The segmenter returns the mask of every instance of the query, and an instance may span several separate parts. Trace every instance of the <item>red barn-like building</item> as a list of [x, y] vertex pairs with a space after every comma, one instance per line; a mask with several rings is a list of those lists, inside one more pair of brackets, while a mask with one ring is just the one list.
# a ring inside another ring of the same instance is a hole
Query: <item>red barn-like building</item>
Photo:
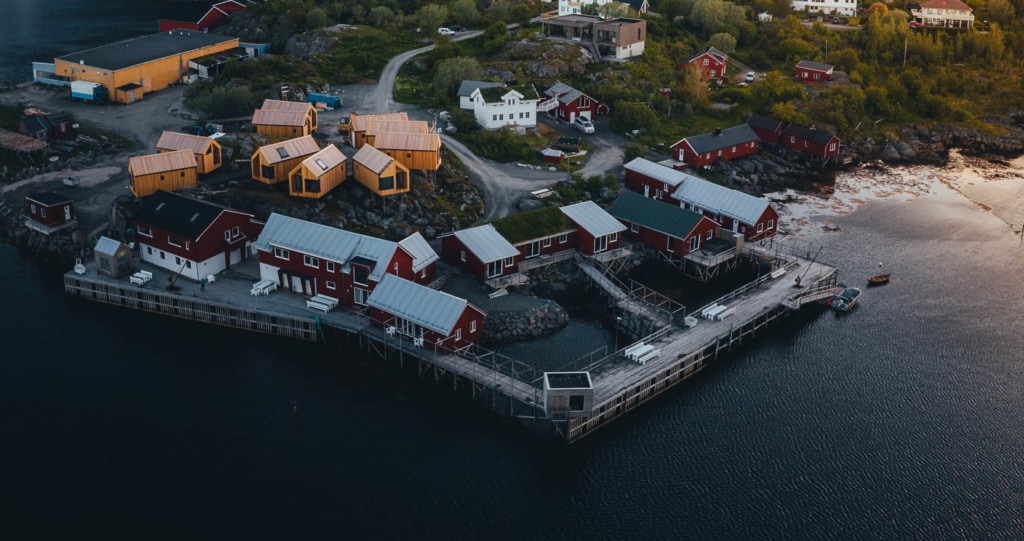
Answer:
[[822, 82], [830, 80], [833, 72], [834, 67], [831, 65], [810, 61], [804, 60], [798, 63], [795, 67], [795, 78], [802, 82]]
[[756, 153], [758, 149], [759, 137], [747, 124], [743, 124], [724, 129], [717, 129], [713, 132], [685, 138], [670, 146], [678, 161], [684, 162], [695, 168], [709, 166], [721, 158], [733, 159]]
[[77, 223], [71, 198], [53, 191], [32, 194], [25, 197], [25, 214], [27, 218], [25, 225], [29, 228], [48, 235]]
[[710, 182], [691, 175], [672, 196], [683, 209], [701, 213], [734, 233], [742, 233], [748, 241], [759, 241], [777, 234], [778, 214], [766, 199], [760, 198]]
[[794, 124], [790, 124], [784, 131], [782, 135], [782, 142], [785, 147], [801, 153], [810, 154], [812, 158], [825, 162], [838, 159], [840, 148], [840, 139], [828, 131]]
[[367, 299], [369, 317], [375, 325], [385, 328], [387, 334], [410, 337], [417, 346], [428, 348], [435, 348], [439, 351], [452, 351], [474, 343], [482, 336], [485, 313], [464, 299], [411, 282], [391, 274], [385, 274]]
[[501, 218], [491, 223], [499, 235], [514, 246], [519, 252], [519, 261], [578, 248], [578, 229], [558, 207], [546, 207]]
[[669, 167], [664, 166], [641, 157], [637, 157], [625, 165], [625, 187], [644, 196], [662, 201], [675, 203], [671, 200], [671, 194], [684, 182], [688, 175]]
[[554, 116], [560, 121], [571, 123], [578, 117], [592, 120], [599, 107], [599, 102], [591, 97], [561, 82], [557, 82], [543, 93], [548, 98], [538, 103], [538, 111], [555, 111]]
[[418, 233], [397, 243], [272, 213], [255, 245], [259, 255], [261, 279], [271, 281], [283, 289], [305, 295], [320, 295], [333, 298], [345, 305], [365, 305], [372, 291], [386, 274], [394, 274], [404, 279], [424, 283], [430, 281], [435, 273], [433, 266], [438, 257]]
[[780, 142], [782, 133], [785, 127], [785, 123], [770, 117], [755, 114], [751, 114], [746, 121], [747, 125], [752, 129], [762, 142], [776, 144]]
[[135, 224], [141, 260], [196, 281], [224, 270], [248, 258], [251, 254], [251, 246], [262, 230], [264, 224], [255, 220], [253, 215], [189, 197], [161, 190], [140, 199], [141, 208], [133, 218]]
[[578, 250], [585, 255], [593, 255], [618, 249], [621, 245], [621, 234], [626, 228], [606, 211], [592, 201], [585, 201], [563, 207], [559, 209], [576, 227], [578, 236]]
[[704, 51], [690, 58], [680, 62], [676, 66], [676, 70], [682, 70], [693, 64], [698, 65], [709, 80], [719, 83], [725, 82], [727, 68], [728, 58], [727, 54], [711, 46], [707, 46]]
[[178, 29], [185, 29], [203, 32], [210, 31], [225, 20], [232, 13], [245, 10], [245, 5], [241, 2], [234, 0], [226, 0], [212, 3], [206, 2], [194, 2], [174, 1], [165, 3], [158, 22], [160, 32], [167, 32]]
[[518, 262], [522, 260], [521, 252], [499, 233], [492, 224], [461, 230], [442, 236], [442, 255], [448, 261], [459, 266], [481, 280], [485, 281], [505, 277], [510, 277], [518, 273]]
[[624, 192], [608, 212], [625, 225], [631, 238], [656, 251], [670, 254], [674, 257], [682, 257], [694, 251], [699, 250], [703, 243], [712, 239], [719, 224], [701, 214], [648, 198], [629, 192]]

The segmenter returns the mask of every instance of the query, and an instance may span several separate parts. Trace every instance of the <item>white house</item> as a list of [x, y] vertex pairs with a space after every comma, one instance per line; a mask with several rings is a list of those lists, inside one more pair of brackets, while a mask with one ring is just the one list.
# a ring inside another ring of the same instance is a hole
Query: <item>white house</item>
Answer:
[[472, 95], [474, 91], [480, 88], [499, 88], [505, 86], [501, 83], [470, 80], [463, 80], [460, 84], [458, 91], [459, 103], [460, 109], [469, 110], [474, 110], [472, 99]]
[[515, 126], [527, 128], [536, 127], [537, 104], [539, 100], [539, 96], [535, 88], [530, 84], [506, 88], [502, 87], [478, 88], [473, 91], [471, 98], [475, 118], [480, 126], [486, 129], [498, 129], [505, 126]]
[[974, 26], [975, 17], [970, 7], [959, 0], [924, 0], [918, 3], [917, 9], [911, 8], [911, 14], [914, 21], [924, 25], [951, 28], [970, 28]]
[[582, 14], [584, 6], [593, 5], [600, 7], [616, 0], [559, 0], [558, 4], [559, 6], [559, 16], [578, 14]]
[[792, 0], [792, 9], [795, 11], [813, 13], [819, 13], [831, 15], [848, 16], [855, 16], [857, 11], [858, 4], [857, 0]]

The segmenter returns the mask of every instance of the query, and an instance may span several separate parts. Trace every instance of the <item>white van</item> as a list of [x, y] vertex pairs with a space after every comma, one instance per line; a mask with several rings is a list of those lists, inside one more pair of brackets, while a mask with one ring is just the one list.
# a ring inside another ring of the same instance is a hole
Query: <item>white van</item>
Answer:
[[454, 36], [455, 32], [449, 28], [445, 27], [440, 27], [437, 31], [439, 35], [448, 36]]

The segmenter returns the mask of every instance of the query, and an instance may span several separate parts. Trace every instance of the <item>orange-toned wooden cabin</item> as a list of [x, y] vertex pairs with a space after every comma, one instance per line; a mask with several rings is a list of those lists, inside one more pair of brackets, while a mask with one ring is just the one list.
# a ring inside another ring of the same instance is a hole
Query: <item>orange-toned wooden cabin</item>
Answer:
[[360, 148], [353, 157], [353, 176], [358, 182], [378, 195], [387, 196], [405, 193], [411, 189], [409, 170], [395, 159], [368, 144]]
[[310, 103], [266, 99], [261, 108], [254, 112], [252, 123], [257, 133], [267, 137], [293, 137], [310, 134], [316, 131], [318, 124], [317, 110]]
[[371, 121], [368, 126], [363, 136], [363, 144], [374, 145], [377, 135], [383, 133], [430, 133], [431, 131], [429, 123], [425, 121], [409, 120], [411, 121]]
[[220, 144], [212, 138], [168, 131], [164, 131], [156, 146], [157, 153], [164, 153], [182, 150], [191, 150], [195, 156], [199, 174], [207, 174], [221, 167], [222, 163], [222, 149]]
[[130, 188], [135, 197], [144, 197], [152, 194], [159, 190], [174, 191], [196, 187], [198, 183], [197, 163], [192, 150], [181, 150], [176, 151], [129, 158], [128, 170], [130, 177]]
[[408, 121], [408, 117], [405, 112], [373, 114], [361, 115], [354, 112], [346, 119], [344, 119], [338, 125], [340, 133], [348, 140], [349, 144], [355, 148], [360, 148], [365, 142], [365, 133], [369, 126], [370, 122], [377, 121]]
[[289, 173], [289, 195], [317, 199], [322, 197], [346, 180], [347, 176], [347, 158], [335, 145], [330, 144], [323, 149], [305, 159]]
[[440, 135], [434, 133], [421, 134], [411, 133], [380, 133], [375, 138], [375, 148], [394, 158], [409, 170], [436, 171], [440, 168], [441, 161], [440, 153], [441, 145]]
[[304, 136], [262, 146], [253, 153], [251, 161], [252, 176], [254, 180], [266, 184], [276, 184], [287, 180], [289, 174], [299, 163], [321, 150], [312, 136]]

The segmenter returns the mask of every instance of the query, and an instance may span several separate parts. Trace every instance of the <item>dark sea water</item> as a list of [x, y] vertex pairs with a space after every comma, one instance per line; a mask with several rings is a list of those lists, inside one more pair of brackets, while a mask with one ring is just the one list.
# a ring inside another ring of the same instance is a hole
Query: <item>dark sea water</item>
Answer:
[[[1024, 250], [1003, 222], [961, 197], [923, 196], [911, 201], [870, 203], [851, 215], [833, 219], [843, 233], [828, 235], [823, 259], [841, 266], [843, 279], [860, 284], [883, 260], [894, 274], [893, 284], [865, 291], [861, 308], [844, 317], [811, 309], [784, 322], [698, 376], [570, 448], [547, 444], [451, 391], [346, 351], [215, 328], [69, 299], [62, 292], [59, 269], [44, 268], [0, 244], [0, 460], [0, 510], [5, 538], [98, 537], [123, 538], [448, 539], [1020, 539], [1024, 537], [1024, 328], [1022, 317]], [[66, 16], [95, 21], [104, 13], [147, 15], [151, 2], [7, 1], [5, 14], [27, 22], [10, 31], [65, 51], [113, 34], [66, 21]], [[587, 352], [610, 339], [597, 323], [583, 321], [566, 338]], [[6, 59], [13, 39], [0, 34]]]

